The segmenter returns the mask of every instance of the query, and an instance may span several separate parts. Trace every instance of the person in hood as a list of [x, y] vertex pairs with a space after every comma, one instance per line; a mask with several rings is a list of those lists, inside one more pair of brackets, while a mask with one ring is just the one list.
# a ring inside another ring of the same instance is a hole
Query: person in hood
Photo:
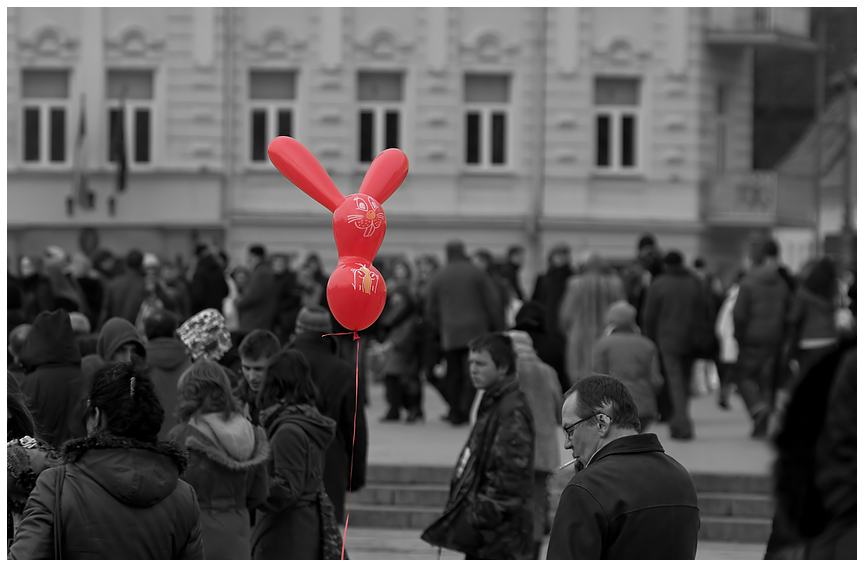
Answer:
[[179, 378], [192, 363], [185, 346], [176, 336], [178, 321], [173, 312], [162, 309], [151, 313], [144, 321], [144, 328], [147, 339], [146, 350], [146, 360], [151, 369], [150, 376], [165, 412], [165, 418], [158, 437], [164, 440], [169, 432], [179, 421], [175, 413], [177, 406], [177, 387]]
[[138, 333], [133, 324], [122, 318], [116, 317], [108, 320], [102, 328], [100, 332], [97, 344], [97, 355], [107, 363], [114, 362], [130, 362], [137, 358], [142, 360], [146, 358], [146, 349]]
[[792, 306], [792, 291], [779, 271], [779, 247], [775, 241], [769, 240], [762, 245], [761, 253], [755, 255], [754, 267], [742, 280], [733, 312], [735, 338], [739, 346], [739, 354], [735, 372], [738, 383], [738, 391], [744, 400], [753, 422], [752, 438], [766, 438], [774, 401], [774, 392], [777, 381], [780, 357], [787, 332], [787, 316]]
[[336, 424], [333, 420], [322, 415], [314, 405], [318, 393], [312, 378], [310, 365], [301, 352], [286, 348], [271, 359], [264, 382], [258, 395], [261, 423], [266, 429], [271, 451], [268, 461], [268, 472], [271, 479], [269, 498], [260, 508], [262, 515], [256, 522], [252, 538], [253, 560], [298, 559], [324, 559], [324, 509], [329, 502], [325, 492], [322, 479], [326, 451], [334, 439]]
[[552, 332], [549, 327], [546, 308], [538, 301], [532, 300], [524, 303], [516, 315], [514, 329], [527, 332], [531, 339], [536, 354], [542, 361], [551, 366], [556, 373], [561, 391], [565, 391], [569, 386], [570, 382], [566, 373], [565, 356], [565, 338], [562, 334]]
[[37, 427], [37, 438], [56, 448], [66, 441], [84, 434], [78, 411], [86, 392], [86, 382], [81, 370], [81, 359], [67, 311], [60, 309], [55, 311], [39, 313], [21, 349], [20, 360], [28, 372], [23, 381], [21, 390], [28, 399]]
[[210, 560], [248, 560], [252, 558], [250, 512], [265, 502], [268, 495], [268, 483], [266, 464], [269, 454], [269, 446], [264, 430], [253, 425], [241, 412], [239, 403], [232, 394], [226, 371], [217, 363], [202, 358], [182, 374], [177, 389], [180, 398], [177, 413], [180, 423], [171, 430], [168, 437], [180, 447], [188, 450], [190, 461], [184, 478], [195, 490], [201, 510], [204, 550], [204, 558]]
[[[132, 363], [104, 365], [97, 373], [88, 398], [85, 419], [87, 436], [67, 442], [63, 448], [63, 465], [48, 469], [40, 475], [29, 498], [8, 557], [12, 559], [120, 560], [203, 559], [200, 511], [193, 487], [179, 479], [186, 469], [187, 457], [176, 445], [156, 440], [165, 414], [145, 370]], [[60, 558], [55, 555], [54, 530], [59, 527]]]

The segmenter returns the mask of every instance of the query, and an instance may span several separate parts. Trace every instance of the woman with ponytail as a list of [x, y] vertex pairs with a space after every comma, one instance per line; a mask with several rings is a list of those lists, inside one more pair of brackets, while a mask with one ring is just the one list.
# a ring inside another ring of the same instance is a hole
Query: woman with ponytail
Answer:
[[87, 437], [67, 441], [62, 448], [63, 464], [47, 470], [39, 476], [27, 502], [8, 557], [12, 559], [61, 559], [112, 560], [203, 559], [203, 553], [199, 506], [193, 488], [179, 478], [186, 469], [186, 456], [172, 443], [159, 442], [157, 438], [165, 414], [146, 371], [133, 362], [105, 365], [97, 371], [87, 400], [84, 415]]

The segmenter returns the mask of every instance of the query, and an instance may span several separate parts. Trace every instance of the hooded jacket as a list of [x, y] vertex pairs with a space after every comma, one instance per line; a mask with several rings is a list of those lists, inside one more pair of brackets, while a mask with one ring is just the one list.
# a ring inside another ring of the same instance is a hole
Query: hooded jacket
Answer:
[[785, 339], [786, 329], [786, 318], [791, 302], [791, 290], [776, 266], [762, 266], [752, 270], [741, 282], [738, 296], [733, 311], [733, 317], [735, 328], [735, 337], [742, 349], [746, 347], [767, 348], [779, 348]]
[[134, 325], [125, 319], [118, 317], [114, 317], [105, 322], [100, 332], [97, 344], [97, 354], [105, 361], [110, 363], [113, 356], [118, 351], [120, 347], [128, 343], [134, 343], [136, 352], [142, 359], [146, 357], [146, 350]]
[[[60, 508], [62, 532], [61, 539], [62, 558], [80, 560], [203, 559], [199, 508], [193, 488], [179, 479], [186, 466], [186, 458], [173, 444], [163, 443], [152, 444], [105, 434], [71, 441], [64, 446], [65, 471]], [[61, 466], [46, 470], [40, 475], [28, 502], [9, 555], [11, 559], [54, 559], [53, 521], [56, 482]]]
[[56, 448], [66, 441], [85, 434], [80, 402], [87, 396], [87, 384], [81, 372], [81, 359], [71, 326], [68, 314], [62, 310], [39, 313], [22, 347], [20, 359], [29, 372], [21, 385], [21, 390], [28, 399], [37, 429], [37, 438]]
[[158, 397], [165, 411], [165, 417], [159, 435], [159, 439], [166, 439], [168, 432], [178, 423], [175, 414], [177, 403], [177, 384], [180, 376], [191, 364], [191, 360], [183, 343], [175, 338], [160, 337], [148, 341], [146, 347], [146, 357], [150, 370], [150, 378], [154, 385]]
[[131, 323], [135, 322], [141, 305], [146, 296], [145, 282], [143, 275], [139, 270], [129, 269], [110, 281], [105, 287], [103, 298], [102, 313], [99, 321], [103, 323], [111, 318], [120, 317]]
[[209, 308], [215, 309], [221, 313], [224, 298], [229, 295], [229, 288], [221, 266], [212, 255], [207, 255], [199, 260], [192, 279], [190, 292], [191, 300], [191, 313], [197, 313]]
[[268, 494], [268, 481], [266, 465], [270, 452], [265, 432], [259, 427], [255, 427], [243, 415], [235, 414], [226, 420], [222, 414], [208, 413], [194, 418], [173, 428], [168, 435], [178, 446], [189, 451], [189, 466], [183, 478], [195, 489], [201, 512], [205, 559], [251, 559], [251, 543], [250, 512], [266, 501]]
[[313, 405], [279, 405], [261, 410], [261, 418], [270, 442], [271, 456], [268, 462], [268, 471], [270, 478], [270, 493], [266, 502], [260, 508], [264, 514], [255, 525], [252, 541], [254, 559], [319, 559], [321, 552], [320, 516], [317, 505], [323, 482], [325, 452], [334, 439], [336, 425], [334, 421], [320, 414]]

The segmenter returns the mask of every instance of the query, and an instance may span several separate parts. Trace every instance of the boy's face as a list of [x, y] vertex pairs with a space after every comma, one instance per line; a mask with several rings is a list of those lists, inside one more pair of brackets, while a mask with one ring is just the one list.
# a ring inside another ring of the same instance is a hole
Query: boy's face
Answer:
[[504, 379], [507, 373], [507, 368], [498, 368], [488, 350], [478, 351], [471, 350], [469, 354], [469, 361], [470, 377], [475, 388], [480, 389], [489, 389]]
[[260, 390], [262, 384], [268, 367], [266, 357], [262, 357], [255, 359], [251, 359], [247, 357], [241, 356], [241, 362], [243, 375], [251, 390], [256, 393]]

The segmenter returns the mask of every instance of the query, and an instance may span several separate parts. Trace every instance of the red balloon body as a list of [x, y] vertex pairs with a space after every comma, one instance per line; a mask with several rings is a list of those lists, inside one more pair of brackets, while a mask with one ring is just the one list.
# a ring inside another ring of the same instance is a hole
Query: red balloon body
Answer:
[[367, 195], [355, 194], [347, 197], [334, 213], [333, 220], [333, 226], [334, 236], [340, 258], [353, 256], [360, 257], [371, 263], [381, 246], [386, 232], [386, 217], [380, 204], [377, 200]]
[[349, 330], [360, 331], [369, 327], [377, 320], [383, 310], [387, 293], [385, 282], [379, 271], [365, 258], [343, 256], [329, 279], [327, 287], [327, 297], [329, 306], [333, 315], [342, 326]]

